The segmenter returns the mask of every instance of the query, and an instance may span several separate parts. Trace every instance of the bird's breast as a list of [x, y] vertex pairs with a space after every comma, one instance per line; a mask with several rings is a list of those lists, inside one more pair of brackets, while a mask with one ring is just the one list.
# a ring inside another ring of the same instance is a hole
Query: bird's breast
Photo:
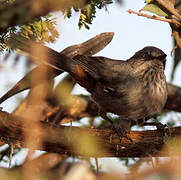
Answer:
[[141, 82], [142, 80], [143, 88], [143, 94], [144, 96], [143, 103], [147, 108], [147, 110], [148, 114], [153, 115], [161, 112], [166, 102], [167, 98], [167, 85], [166, 80], [163, 69], [159, 68], [160, 69], [151, 68], [150, 69], [146, 71], [140, 80]]
[[[100, 83], [97, 84], [95, 90], [92, 94], [92, 97], [99, 106], [106, 112], [110, 112], [119, 115], [124, 118], [129, 119], [135, 120], [145, 118], [161, 112], [166, 102], [167, 98], [167, 86], [165, 76], [163, 71], [156, 71], [150, 68], [149, 70], [144, 73], [138, 78], [134, 81], [130, 81], [124, 84], [117, 85], [117, 89], [114, 88], [115, 92], [109, 90], [110, 88], [106, 88]], [[115, 97], [114, 93], [118, 93]], [[111, 87], [111, 81], [109, 86]], [[124, 93], [120, 93], [121, 90]]]

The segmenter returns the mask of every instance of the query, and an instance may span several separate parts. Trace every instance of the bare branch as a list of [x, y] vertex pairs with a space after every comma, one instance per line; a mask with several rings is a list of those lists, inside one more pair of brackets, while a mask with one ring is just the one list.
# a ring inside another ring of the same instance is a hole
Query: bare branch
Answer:
[[181, 25], [181, 23], [173, 19], [167, 19], [163, 18], [153, 15], [152, 16], [150, 15], [139, 12], [134, 11], [130, 9], [126, 12], [136, 14], [139, 16], [142, 16], [147, 18], [161, 21], [170, 23], [178, 25]]

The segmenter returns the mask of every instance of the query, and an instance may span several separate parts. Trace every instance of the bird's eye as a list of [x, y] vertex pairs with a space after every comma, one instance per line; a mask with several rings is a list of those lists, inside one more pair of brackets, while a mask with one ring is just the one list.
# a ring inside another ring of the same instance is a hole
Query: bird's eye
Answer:
[[113, 88], [109, 87], [105, 87], [103, 90], [105, 93], [110, 94], [115, 93], [117, 91]]
[[167, 55], [165, 54], [162, 55], [157, 57], [157, 59], [162, 60], [164, 60], [165, 59]]

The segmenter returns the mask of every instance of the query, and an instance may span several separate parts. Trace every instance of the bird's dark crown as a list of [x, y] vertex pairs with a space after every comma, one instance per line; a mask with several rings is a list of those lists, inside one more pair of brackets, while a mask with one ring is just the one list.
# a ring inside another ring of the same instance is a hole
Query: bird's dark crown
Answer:
[[166, 56], [168, 56], [160, 49], [152, 46], [148, 46], [146, 47], [145, 47], [139, 51], [134, 54], [131, 58], [132, 59], [139, 59], [148, 60], [157, 59], [163, 61], [165, 61]]

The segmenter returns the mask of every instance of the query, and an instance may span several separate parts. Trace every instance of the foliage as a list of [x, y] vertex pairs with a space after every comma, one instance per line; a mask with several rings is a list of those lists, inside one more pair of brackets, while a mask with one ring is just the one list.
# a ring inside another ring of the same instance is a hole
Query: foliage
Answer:
[[[93, 19], [96, 17], [96, 9], [100, 9], [105, 8], [107, 10], [106, 6], [109, 4], [113, 3], [113, 1], [111, 0], [95, 0], [91, 1], [88, 5], [87, 4], [84, 8], [80, 9], [80, 16], [78, 24], [80, 30], [82, 27], [83, 26], [87, 29], [91, 28], [88, 26], [91, 24], [92, 24]], [[75, 7], [71, 8], [69, 8], [65, 10], [64, 14], [66, 15], [64, 16], [69, 18], [73, 15], [72, 14], [73, 9], [75, 12], [79, 12], [79, 8]]]
[[9, 28], [8, 31], [0, 35], [0, 52], [4, 51], [5, 50], [7, 51], [14, 50], [11, 46], [16, 47], [8, 43], [8, 40], [15, 36], [20, 38], [22, 37], [44, 43], [51, 43], [55, 42], [56, 38], [58, 38], [59, 34], [55, 26], [56, 26], [56, 20], [52, 15], [48, 15], [43, 17], [42, 17], [35, 21], [31, 23], [24, 25], [13, 27]]

